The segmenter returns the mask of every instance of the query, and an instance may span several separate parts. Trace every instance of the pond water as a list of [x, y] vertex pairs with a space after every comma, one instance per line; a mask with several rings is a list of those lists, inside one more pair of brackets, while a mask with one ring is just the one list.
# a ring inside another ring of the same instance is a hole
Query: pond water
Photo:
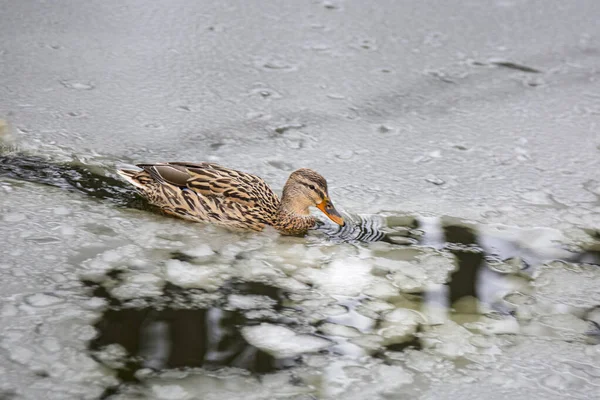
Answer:
[[[437, 4], [378, 1], [250, 2], [246, 1], [149, 3], [142, 1], [56, 4], [25, 0], [5, 5], [0, 30], [0, 375], [0, 399], [458, 399], [594, 399], [600, 383], [600, 152], [597, 2], [448, 1]], [[209, 161], [260, 175], [278, 192], [293, 169], [310, 166], [327, 178], [332, 198], [348, 223], [342, 228], [326, 220], [306, 237], [284, 237], [269, 229], [261, 233], [237, 232], [167, 217], [151, 207], [115, 174], [117, 166], [157, 161]]]

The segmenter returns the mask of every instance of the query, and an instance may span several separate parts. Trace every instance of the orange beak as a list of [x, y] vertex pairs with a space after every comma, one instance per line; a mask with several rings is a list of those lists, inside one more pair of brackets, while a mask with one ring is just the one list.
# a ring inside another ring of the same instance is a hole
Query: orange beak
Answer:
[[337, 224], [344, 227], [344, 221], [342, 217], [332, 204], [330, 200], [326, 197], [321, 203], [316, 206], [319, 209], [330, 219]]

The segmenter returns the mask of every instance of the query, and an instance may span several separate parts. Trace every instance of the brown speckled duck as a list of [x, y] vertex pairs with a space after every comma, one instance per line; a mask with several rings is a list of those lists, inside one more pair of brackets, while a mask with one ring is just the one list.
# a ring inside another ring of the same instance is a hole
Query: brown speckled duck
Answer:
[[261, 178], [251, 174], [227, 168], [211, 163], [168, 162], [152, 164], [138, 164], [139, 170], [119, 169], [118, 173], [137, 188], [148, 201], [171, 215], [195, 222], [206, 222], [237, 229], [262, 230], [265, 225], [271, 225], [282, 234], [291, 235], [303, 234], [316, 225], [316, 218], [310, 215], [309, 207], [314, 206], [318, 208], [335, 223], [344, 226], [344, 220], [334, 207], [329, 197], [326, 180], [313, 170], [303, 168], [292, 172], [284, 187], [281, 200]]

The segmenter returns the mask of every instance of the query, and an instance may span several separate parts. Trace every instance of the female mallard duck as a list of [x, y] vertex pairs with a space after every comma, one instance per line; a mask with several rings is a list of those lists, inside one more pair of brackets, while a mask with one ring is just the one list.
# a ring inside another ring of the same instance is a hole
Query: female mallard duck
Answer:
[[265, 225], [271, 225], [283, 234], [292, 235], [303, 234], [316, 225], [316, 218], [309, 213], [309, 207], [315, 206], [336, 223], [343, 226], [344, 221], [331, 202], [328, 193], [326, 180], [313, 170], [303, 168], [292, 172], [284, 187], [281, 200], [260, 177], [223, 167], [212, 163], [195, 163], [169, 162], [153, 164], [137, 164], [141, 171], [121, 169], [117, 172], [137, 188], [150, 203], [175, 216], [197, 222], [206, 222], [239, 229], [262, 230]]

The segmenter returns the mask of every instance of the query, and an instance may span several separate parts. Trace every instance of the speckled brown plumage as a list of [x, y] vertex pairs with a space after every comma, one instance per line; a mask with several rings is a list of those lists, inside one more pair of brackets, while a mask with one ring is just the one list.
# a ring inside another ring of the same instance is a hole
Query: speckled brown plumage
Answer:
[[285, 185], [281, 202], [278, 197], [261, 178], [251, 174], [227, 168], [211, 163], [192, 163], [170, 162], [153, 164], [138, 164], [140, 171], [128, 170], [118, 170], [119, 174], [139, 189], [140, 193], [147, 198], [150, 203], [159, 207], [167, 213], [190, 221], [211, 223], [239, 229], [262, 230], [265, 225], [270, 225], [284, 234], [302, 234], [315, 225], [317, 219], [310, 215], [308, 208], [313, 205], [318, 207], [335, 222], [343, 224], [343, 221], [329, 200], [326, 180], [316, 172], [308, 169], [301, 169], [293, 172]]

